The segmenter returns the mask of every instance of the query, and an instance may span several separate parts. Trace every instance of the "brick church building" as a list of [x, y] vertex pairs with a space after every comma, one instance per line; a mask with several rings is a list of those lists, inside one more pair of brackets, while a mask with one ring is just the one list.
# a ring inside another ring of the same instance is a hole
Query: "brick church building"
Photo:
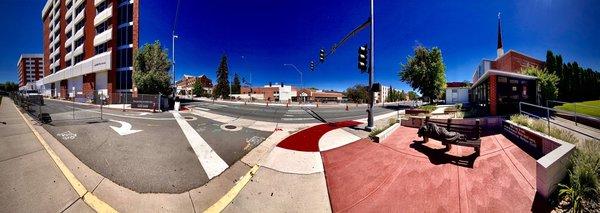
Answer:
[[518, 111], [518, 103], [522, 101], [530, 103], [539, 103], [536, 77], [523, 74], [523, 69], [529, 67], [544, 68], [544, 62], [540, 60], [522, 53], [512, 50], [504, 53], [503, 46], [500, 15], [498, 17], [498, 35], [497, 58], [493, 60], [484, 59], [476, 69], [473, 75], [473, 84], [470, 90], [471, 96], [471, 102], [482, 108], [488, 110], [490, 115], [506, 114]]

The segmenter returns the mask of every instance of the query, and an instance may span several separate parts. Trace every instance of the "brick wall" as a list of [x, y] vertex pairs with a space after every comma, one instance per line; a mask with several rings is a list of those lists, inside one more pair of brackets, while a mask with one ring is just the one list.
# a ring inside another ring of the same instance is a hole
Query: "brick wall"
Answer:
[[91, 73], [83, 76], [83, 93], [85, 94], [89, 94], [93, 93], [96, 88], [95, 83], [96, 78], [96, 74], [95, 73]]
[[513, 51], [510, 51], [495, 61], [492, 62], [491, 67], [492, 69], [511, 72], [520, 73], [522, 69], [531, 66], [541, 68], [544, 66], [544, 62]]

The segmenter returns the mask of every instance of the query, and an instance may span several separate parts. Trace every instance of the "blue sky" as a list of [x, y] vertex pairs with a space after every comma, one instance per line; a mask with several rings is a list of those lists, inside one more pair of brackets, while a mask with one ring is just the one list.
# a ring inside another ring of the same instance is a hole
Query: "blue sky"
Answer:
[[[352, 38], [314, 72], [308, 71], [308, 61], [317, 59], [319, 48], [329, 48], [348, 32], [368, 18], [369, 0], [324, 1], [312, 0], [295, 1], [265, 0], [243, 1], [224, 0], [220, 1], [203, 1], [181, 0], [179, 19], [176, 28], [180, 38], [176, 41], [177, 77], [185, 73], [194, 75], [205, 74], [214, 80], [220, 56], [225, 53], [229, 56], [230, 73], [236, 72], [248, 79], [252, 72], [252, 83], [256, 85], [266, 84], [270, 81], [296, 85], [300, 83], [299, 74], [290, 67], [284, 67], [283, 63], [293, 63], [304, 71], [304, 86], [342, 90], [354, 84], [367, 82], [367, 75], [359, 73], [356, 67], [358, 46], [368, 42], [368, 31], [364, 31]], [[397, 73], [416, 44], [441, 48], [446, 66], [448, 81], [470, 80], [473, 71], [482, 58], [495, 58], [497, 13], [502, 11], [503, 23], [503, 34], [505, 50], [514, 49], [544, 60], [547, 49], [562, 54], [567, 61], [575, 60], [582, 66], [600, 70], [600, 28], [597, 24], [600, 20], [600, 2], [592, 0], [583, 1], [555, 0], [474, 1], [414, 1], [376, 0], [375, 11], [376, 42], [375, 47], [375, 81], [398, 88], [410, 89], [408, 85], [399, 81]], [[16, 63], [20, 53], [42, 52], [42, 27], [40, 15], [45, 0], [0, 0], [0, 6], [5, 12], [0, 15], [0, 24], [6, 29], [0, 36], [0, 81], [17, 80]], [[140, 24], [140, 39], [142, 44], [159, 40], [165, 48], [171, 49], [171, 34], [177, 1], [142, 0]]]

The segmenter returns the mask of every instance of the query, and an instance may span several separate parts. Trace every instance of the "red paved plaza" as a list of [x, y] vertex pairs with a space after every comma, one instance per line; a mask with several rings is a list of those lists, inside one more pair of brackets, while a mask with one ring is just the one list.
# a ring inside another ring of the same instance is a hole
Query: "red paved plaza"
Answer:
[[512, 212], [527, 212], [531, 211], [535, 194], [535, 176], [536, 160], [502, 135], [498, 134], [482, 137], [481, 155], [477, 157], [470, 156], [474, 148], [455, 146], [447, 153], [442, 152], [443, 146], [440, 142], [431, 139], [427, 144], [413, 143], [414, 140], [422, 141], [417, 136], [417, 128], [401, 127], [380, 144], [373, 143], [365, 139], [321, 153], [333, 212], [347, 211], [352, 212]]

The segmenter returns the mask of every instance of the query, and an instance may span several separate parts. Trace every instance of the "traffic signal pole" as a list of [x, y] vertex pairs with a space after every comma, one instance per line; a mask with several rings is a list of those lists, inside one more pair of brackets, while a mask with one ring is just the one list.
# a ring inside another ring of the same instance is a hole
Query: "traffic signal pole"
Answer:
[[373, 113], [374, 101], [374, 93], [372, 88], [374, 79], [374, 42], [375, 44], [374, 37], [374, 0], [370, 0], [370, 44], [368, 57], [369, 61], [368, 63], [369, 69], [368, 73], [369, 75], [369, 100], [367, 112], [368, 113], [367, 124], [366, 130], [372, 131], [374, 127], [374, 117]]

